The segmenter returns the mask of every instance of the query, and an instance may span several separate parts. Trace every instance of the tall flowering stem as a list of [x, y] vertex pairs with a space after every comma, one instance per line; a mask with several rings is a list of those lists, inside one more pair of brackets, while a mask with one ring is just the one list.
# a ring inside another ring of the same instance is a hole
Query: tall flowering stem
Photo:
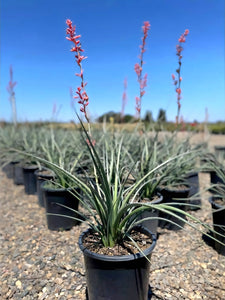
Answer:
[[17, 117], [16, 108], [15, 95], [14, 88], [17, 83], [18, 82], [13, 82], [13, 70], [11, 65], [10, 68], [10, 80], [7, 87], [7, 91], [8, 91], [10, 95], [9, 100], [11, 102], [12, 108], [13, 121], [15, 126], [17, 125]]
[[124, 117], [124, 113], [125, 107], [127, 103], [127, 78], [125, 78], [124, 81], [124, 90], [122, 98], [122, 104], [121, 115], [121, 119], [122, 121]]
[[180, 37], [178, 40], [179, 44], [177, 45], [176, 46], [176, 54], [178, 57], [178, 63], [179, 67], [176, 69], [177, 77], [173, 74], [172, 75], [172, 79], [175, 86], [175, 90], [177, 95], [177, 110], [176, 123], [178, 126], [179, 121], [180, 111], [181, 106], [180, 101], [182, 97], [181, 96], [181, 83], [182, 79], [181, 74], [181, 65], [182, 65], [181, 61], [183, 56], [182, 55], [183, 48], [182, 45], [186, 41], [186, 37], [189, 33], [189, 31], [190, 30], [186, 29], [183, 34], [182, 33]]
[[144, 61], [143, 60], [143, 55], [146, 50], [145, 47], [146, 43], [146, 39], [148, 35], [148, 30], [150, 29], [150, 25], [149, 21], [145, 21], [143, 26], [142, 27], [143, 32], [142, 43], [140, 46], [141, 52], [139, 56], [140, 62], [135, 64], [134, 69], [137, 75], [138, 79], [139, 86], [140, 88], [140, 92], [139, 96], [136, 96], [136, 106], [135, 106], [137, 118], [140, 119], [141, 111], [141, 104], [142, 98], [145, 93], [145, 90], [144, 90], [147, 85], [147, 74], [144, 75], [142, 74]]
[[72, 42], [73, 42], [74, 46], [71, 48], [70, 52], [75, 52], [75, 56], [76, 62], [80, 70], [80, 73], [76, 73], [75, 75], [81, 78], [81, 83], [76, 92], [77, 96], [74, 96], [75, 99], [78, 99], [78, 103], [82, 106], [80, 106], [80, 111], [84, 113], [85, 118], [89, 124], [89, 119], [87, 113], [87, 107], [89, 103], [89, 98], [86, 92], [85, 88], [87, 84], [84, 80], [82, 64], [81, 64], [83, 60], [87, 58], [81, 54], [85, 51], [81, 48], [81, 43], [79, 39], [82, 35], [76, 35], [76, 26], [73, 26], [71, 20], [67, 19], [66, 22], [67, 26], [66, 33], [68, 36], [65, 38]]
[[58, 108], [57, 105], [57, 103], [55, 102], [53, 103], [52, 112], [52, 121], [55, 122], [56, 122], [57, 118], [58, 115], [62, 107], [62, 106], [61, 104]]

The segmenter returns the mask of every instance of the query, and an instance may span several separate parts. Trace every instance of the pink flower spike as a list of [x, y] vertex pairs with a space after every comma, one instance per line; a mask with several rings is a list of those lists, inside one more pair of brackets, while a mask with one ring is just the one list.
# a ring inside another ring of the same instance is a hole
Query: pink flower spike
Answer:
[[137, 75], [138, 79], [137, 78], [139, 85], [140, 89], [139, 93], [139, 97], [136, 97], [136, 114], [138, 118], [140, 118], [141, 110], [141, 102], [142, 98], [145, 93], [144, 89], [147, 85], [147, 73], [144, 77], [143, 79], [142, 74], [142, 73], [144, 61], [143, 60], [143, 56], [146, 50], [145, 47], [146, 43], [146, 39], [148, 35], [148, 30], [150, 29], [150, 25], [149, 21], [145, 21], [143, 27], [142, 25], [143, 34], [144, 34], [142, 38], [141, 37], [142, 43], [139, 47], [141, 49], [140, 54], [138, 57], [140, 59], [140, 63], [136, 63], [134, 67], [135, 71]]
[[80, 111], [84, 113], [87, 122], [89, 122], [89, 119], [87, 115], [86, 107], [88, 106], [89, 102], [88, 103], [89, 98], [85, 90], [85, 86], [88, 84], [84, 82], [83, 71], [83, 69], [81, 64], [83, 60], [87, 58], [86, 56], [81, 55], [81, 53], [85, 51], [81, 48], [81, 44], [79, 39], [81, 35], [76, 34], [76, 26], [72, 26], [72, 21], [68, 19], [67, 18], [66, 23], [68, 27], [66, 30], [66, 34], [70, 36], [65, 38], [66, 39], [73, 42], [74, 44], [70, 51], [75, 53], [76, 62], [80, 70], [80, 73], [76, 73], [75, 75], [81, 78], [81, 83], [76, 92], [77, 96], [72, 97], [78, 99], [78, 103], [81, 104]]
[[174, 73], [173, 75], [172, 73], [172, 78], [174, 82], [173, 82], [176, 88], [177, 98], [177, 114], [176, 118], [177, 126], [180, 119], [179, 117], [180, 113], [181, 103], [180, 105], [181, 95], [181, 88], [180, 88], [182, 80], [181, 73], [182, 58], [183, 58], [182, 54], [183, 48], [181, 45], [181, 44], [186, 42], [186, 37], [189, 33], [189, 31], [187, 28], [181, 35], [178, 40], [180, 44], [176, 45], [176, 54], [178, 57], [178, 63], [179, 67], [176, 69], [177, 77], [178, 78], [176, 81]]

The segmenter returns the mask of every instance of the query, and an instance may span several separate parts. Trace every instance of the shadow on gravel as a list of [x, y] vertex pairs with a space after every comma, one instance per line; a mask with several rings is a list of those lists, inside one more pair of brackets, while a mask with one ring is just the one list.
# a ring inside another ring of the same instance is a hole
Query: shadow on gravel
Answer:
[[[209, 246], [215, 250], [215, 243], [213, 239], [208, 236], [204, 234], [202, 234], [202, 238], [205, 243]], [[207, 234], [211, 236], [213, 236], [212, 232], [210, 231], [208, 231]]]
[[[154, 292], [152, 290], [151, 286], [149, 285], [148, 295], [148, 299], [146, 300], [160, 299], [162, 300], [164, 299], [154, 294]], [[85, 291], [86, 295], [86, 300], [89, 300], [87, 288], [86, 289], [86, 293]], [[153, 296], [153, 299], [152, 298]]]

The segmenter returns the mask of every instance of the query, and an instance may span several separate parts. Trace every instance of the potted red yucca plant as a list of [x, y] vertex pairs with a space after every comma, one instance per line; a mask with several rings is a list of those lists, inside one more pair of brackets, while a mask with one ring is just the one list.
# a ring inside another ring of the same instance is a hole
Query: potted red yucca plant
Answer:
[[[84, 113], [85, 118], [89, 126], [88, 132], [80, 120], [83, 131], [83, 139], [88, 149], [93, 164], [95, 177], [95, 182], [90, 181], [88, 185], [78, 177], [60, 169], [66, 175], [82, 190], [84, 197], [78, 198], [91, 217], [83, 217], [89, 225], [89, 229], [81, 234], [79, 241], [79, 246], [83, 253], [84, 257], [86, 272], [88, 300], [112, 299], [123, 300], [128, 299], [132, 300], [147, 299], [148, 293], [149, 272], [151, 255], [156, 243], [156, 236], [147, 229], [141, 226], [139, 226], [142, 222], [139, 215], [151, 209], [156, 209], [174, 217], [173, 224], [181, 220], [185, 223], [190, 224], [185, 218], [186, 212], [180, 209], [171, 205], [147, 202], [142, 203], [137, 200], [137, 196], [143, 191], [143, 187], [152, 181], [154, 182], [153, 174], [157, 177], [159, 170], [167, 164], [172, 163], [178, 156], [170, 158], [155, 166], [132, 184], [127, 186], [127, 183], [131, 170], [126, 174], [124, 168], [120, 168], [120, 158], [123, 147], [122, 140], [117, 147], [112, 149], [111, 164], [104, 166], [97, 150], [97, 142], [92, 139], [87, 108], [89, 101], [87, 93], [85, 89], [87, 83], [84, 80], [83, 69], [81, 63], [86, 57], [82, 55], [83, 49], [81, 48], [80, 35], [76, 35], [75, 28], [70, 20], [66, 20], [68, 39], [74, 44], [71, 51], [75, 53], [75, 58], [81, 72], [76, 75], [81, 78], [81, 84], [76, 91], [78, 102], [81, 106], [80, 110]], [[145, 37], [150, 26], [149, 22], [145, 22], [143, 28]], [[141, 96], [143, 96], [143, 89], [146, 83], [142, 83]], [[189, 155], [190, 151], [183, 153], [179, 156]], [[113, 178], [110, 176], [112, 167], [114, 174]], [[189, 215], [192, 220], [199, 222], [197, 219]], [[137, 100], [138, 109], [140, 109], [139, 100], [140, 96]], [[192, 223], [191, 227], [196, 227]]]

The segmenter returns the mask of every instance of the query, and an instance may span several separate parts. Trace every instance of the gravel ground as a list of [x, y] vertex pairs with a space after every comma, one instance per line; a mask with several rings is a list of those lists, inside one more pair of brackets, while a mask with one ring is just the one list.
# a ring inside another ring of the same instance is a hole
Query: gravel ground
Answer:
[[[0, 283], [0, 299], [74, 299], [81, 300], [86, 299], [85, 293], [86, 285], [83, 258], [77, 243], [79, 235], [86, 227], [83, 223], [69, 231], [55, 232], [47, 230], [44, 208], [39, 207], [36, 196], [24, 194], [24, 186], [17, 186], [0, 171]], [[150, 284], [152, 291], [152, 299], [225, 299], [225, 256], [220, 255], [202, 240], [202, 234], [192, 229], [186, 228], [178, 233], [160, 229], [160, 233], [157, 245], [152, 256], [152, 262], [150, 274]], [[211, 224], [211, 210], [207, 194], [202, 194], [202, 209], [191, 213], [205, 222]], [[200, 178], [201, 189], [209, 183], [209, 175], [201, 173]]]

